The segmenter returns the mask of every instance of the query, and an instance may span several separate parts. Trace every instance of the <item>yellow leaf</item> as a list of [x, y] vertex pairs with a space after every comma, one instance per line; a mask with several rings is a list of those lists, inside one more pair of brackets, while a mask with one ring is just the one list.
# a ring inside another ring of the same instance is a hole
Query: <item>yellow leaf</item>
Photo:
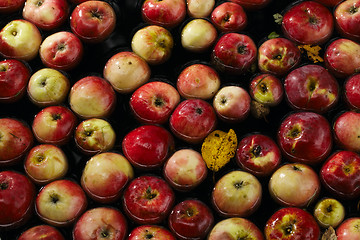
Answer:
[[208, 168], [213, 171], [216, 172], [228, 163], [235, 155], [236, 150], [237, 146], [237, 138], [236, 133], [231, 128], [228, 133], [224, 132], [220, 130], [216, 130], [209, 134], [205, 139], [202, 145], [201, 152], [203, 158]]
[[323, 62], [324, 61], [322, 57], [320, 57], [320, 55], [321, 47], [317, 45], [299, 45], [298, 47], [302, 53], [306, 52], [308, 59], [314, 63], [321, 62]]

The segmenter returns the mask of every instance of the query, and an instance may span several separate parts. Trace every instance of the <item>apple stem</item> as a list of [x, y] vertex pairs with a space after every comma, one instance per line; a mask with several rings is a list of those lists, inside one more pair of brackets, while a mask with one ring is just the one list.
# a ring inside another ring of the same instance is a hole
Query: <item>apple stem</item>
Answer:
[[149, 186], [146, 191], [146, 197], [145, 195], [146, 199], [150, 199], [150, 200], [156, 197], [157, 194], [153, 192], [150, 186]]
[[354, 6], [351, 6], [349, 10], [350, 14], [356, 14], [354, 13], [358, 12], [358, 7]]
[[52, 203], [56, 204], [59, 200], [59, 196], [55, 193], [51, 194], [50, 196]]
[[153, 234], [149, 233], [149, 232], [146, 228], [146, 232], [145, 237], [147, 239], [152, 239], [154, 237]]
[[294, 165], [293, 168], [295, 171], [300, 171], [302, 170], [298, 167]]
[[109, 234], [107, 230], [103, 230], [101, 233], [101, 237], [104, 238], [110, 237], [109, 236]]
[[326, 210], [328, 213], [332, 212], [333, 208], [332, 205], [329, 205], [326, 209]]
[[247, 48], [245, 45], [242, 45], [238, 47], [237, 50], [239, 54], [246, 54], [247, 50], [246, 52]]
[[16, 30], [15, 32], [14, 30], [12, 33], [13, 36], [16, 36], [17, 34]]
[[39, 7], [43, 4], [43, 1], [37, 1], [36, 6]]
[[60, 120], [61, 118], [61, 114], [54, 113], [53, 115], [52, 113], [52, 117], [54, 121]]
[[100, 19], [102, 18], [102, 16], [99, 12], [94, 10], [95, 11], [91, 11], [91, 13], [92, 17]]
[[239, 189], [245, 185], [244, 181], [242, 181], [234, 183], [234, 187], [237, 189]]
[[203, 111], [201, 108], [196, 108], [196, 110], [195, 110], [197, 114], [201, 115]]
[[8, 183], [6, 182], [2, 182], [0, 185], [0, 190], [6, 190], [8, 187]]
[[261, 146], [257, 145], [252, 149], [252, 154], [256, 157], [258, 157], [260, 154], [262, 149]]

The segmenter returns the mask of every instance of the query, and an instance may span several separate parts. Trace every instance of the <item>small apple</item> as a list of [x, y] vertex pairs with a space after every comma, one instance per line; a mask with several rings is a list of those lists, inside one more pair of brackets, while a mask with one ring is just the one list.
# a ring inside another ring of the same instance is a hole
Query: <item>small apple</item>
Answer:
[[204, 100], [208, 100], [213, 98], [219, 89], [221, 82], [219, 74], [210, 66], [203, 64], [197, 63], [199, 64], [192, 64], [181, 71], [178, 77], [177, 82], [177, 89], [182, 97], [187, 99], [194, 98], [199, 98]]
[[127, 159], [118, 153], [107, 152], [105, 153], [100, 153], [94, 156], [88, 160], [83, 170], [81, 177], [81, 185], [82, 187], [89, 197], [98, 202], [103, 203], [112, 203], [119, 199], [125, 186], [133, 179], [134, 175], [133, 169], [131, 165]]
[[61, 232], [54, 227], [47, 225], [38, 225], [28, 229], [23, 232], [22, 233], [17, 240], [33, 240], [37, 239], [46, 240], [65, 240], [65, 239]]
[[35, 205], [36, 212], [40, 219], [45, 222], [53, 226], [62, 227], [69, 226], [75, 222], [78, 217], [84, 212], [87, 206], [87, 199], [85, 194], [81, 187], [75, 182], [71, 180], [65, 179], [61, 179], [50, 182], [41, 189], [36, 198]]
[[67, 97], [70, 90], [70, 82], [68, 78], [64, 74], [57, 70], [50, 68], [42, 68], [31, 75], [27, 88], [27, 92], [28, 96], [32, 103], [40, 107], [46, 107], [52, 105], [58, 105], [64, 103]]
[[231, 2], [234, 2], [241, 5], [245, 8], [245, 10], [249, 11], [253, 11], [262, 9], [266, 7], [272, 0], [231, 0]]
[[248, 23], [248, 19], [246, 13], [241, 5], [234, 2], [222, 2], [217, 6], [213, 10], [211, 14], [211, 21], [218, 30], [222, 32], [239, 32], [243, 30], [244, 30]]
[[249, 87], [249, 92], [251, 97], [256, 101], [266, 106], [273, 107], [279, 105], [283, 99], [284, 93], [284, 89], [283, 84], [277, 76], [271, 74], [263, 73], [257, 75], [252, 78]]
[[340, 34], [346, 38], [353, 39], [351, 40], [359, 41], [360, 39], [360, 27], [359, 29], [360, 21], [360, 16], [359, 12], [360, 2], [359, 0], [351, 0], [347, 1], [344, 1], [335, 6], [334, 13], [335, 21], [337, 29]]
[[176, 240], [175, 236], [167, 229], [164, 227], [157, 225], [141, 225], [136, 227], [131, 231], [131, 232], [128, 237], [128, 240], [150, 240], [148, 239], [155, 240]]
[[30, 76], [31, 76], [30, 69], [26, 64], [21, 61], [14, 59], [9, 59], [0, 61], [0, 103], [10, 103], [19, 101], [23, 97], [26, 92], [26, 87], [28, 83]]
[[360, 222], [360, 218], [358, 217], [350, 217], [352, 218], [348, 218], [340, 224], [336, 230], [336, 232], [337, 240], [350, 240], [359, 239], [360, 237], [360, 232], [359, 228]]
[[359, 92], [360, 86], [360, 74], [353, 74], [353, 75], [346, 79], [346, 82], [345, 80], [343, 90], [344, 96], [344, 100], [348, 107], [352, 110], [360, 110], [360, 90]]
[[50, 182], [64, 177], [68, 170], [68, 161], [67, 157], [61, 148], [54, 145], [46, 144], [41, 144], [32, 148], [29, 152], [24, 162], [24, 168], [26, 173], [34, 183], [41, 185], [44, 185]]
[[0, 32], [0, 55], [6, 58], [15, 58], [20, 60], [29, 61], [35, 58], [38, 54], [39, 49], [42, 41], [42, 37], [40, 32], [38, 28], [32, 23], [26, 20], [20, 19], [10, 21], [10, 22], [5, 25]]
[[165, 62], [170, 58], [174, 44], [174, 41], [171, 33], [167, 29], [160, 26], [155, 25], [151, 25], [142, 28], [137, 31], [133, 36], [131, 43], [131, 47], [133, 52], [134, 52], [141, 57], [148, 63], [152, 65], [157, 65], [161, 64]]
[[360, 144], [359, 146], [360, 141], [359, 137], [360, 125], [360, 113], [353, 111], [346, 111], [343, 112], [335, 118], [333, 125], [334, 138], [337, 145], [343, 149], [356, 152], [360, 152]]
[[14, 0], [10, 1], [6, 0], [0, 0], [0, 13], [3, 14], [7, 14], [14, 13], [22, 9], [24, 5], [26, 0]]
[[342, 203], [336, 199], [334, 198], [323, 198], [317, 202], [314, 208], [313, 216], [314, 216], [318, 223], [322, 228], [327, 228], [331, 226], [331, 227], [335, 228], [344, 220], [345, 214], [345, 209]]
[[139, 122], [149, 124], [165, 124], [168, 120], [171, 114], [180, 101], [180, 96], [176, 88], [170, 84], [165, 82], [159, 81], [154, 81], [145, 84], [135, 90], [131, 96], [129, 104], [130, 104], [130, 108], [135, 117]]
[[215, 210], [222, 216], [227, 217], [248, 217], [256, 211], [260, 205], [262, 197], [262, 188], [261, 184], [257, 178], [253, 175], [247, 172], [238, 170], [233, 170], [223, 176], [216, 182], [211, 195], [211, 200]]
[[115, 54], [106, 62], [103, 73], [104, 78], [110, 82], [113, 87], [117, 92], [126, 94], [134, 91], [141, 86], [147, 82], [150, 78], [151, 74], [151, 70], [147, 62], [136, 54], [132, 52], [127, 51], [123, 51]]
[[195, 18], [203, 18], [208, 17], [211, 13], [215, 5], [215, 0], [186, 0], [187, 8], [187, 13], [190, 17]]
[[75, 7], [71, 14], [70, 23], [71, 31], [78, 37], [83, 41], [87, 43], [98, 43], [103, 41], [107, 39], [111, 34], [114, 30], [116, 25], [116, 14], [112, 6], [108, 3], [104, 1], [99, 1], [95, 0], [93, 1], [86, 1], [81, 3]]

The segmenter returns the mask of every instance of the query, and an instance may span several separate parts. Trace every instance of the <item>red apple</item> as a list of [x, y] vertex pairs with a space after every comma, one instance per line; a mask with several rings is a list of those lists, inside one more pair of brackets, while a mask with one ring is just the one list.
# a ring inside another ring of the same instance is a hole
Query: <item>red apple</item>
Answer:
[[173, 191], [166, 181], [159, 177], [147, 175], [143, 175], [136, 178], [131, 182], [125, 190], [123, 196], [123, 205], [125, 212], [130, 219], [137, 224], [160, 224], [167, 218], [171, 211], [175, 201], [175, 195]]
[[193, 18], [203, 18], [208, 17], [211, 13], [215, 5], [215, 0], [186, 0], [187, 10], [188, 15]]
[[333, 7], [335, 6], [343, 0], [314, 0], [328, 7]]
[[29, 61], [35, 58], [38, 54], [39, 49], [42, 41], [42, 37], [40, 32], [38, 28], [32, 23], [28, 21], [21, 19], [11, 21], [5, 25], [0, 32], [0, 55], [6, 58], [15, 58], [20, 60]]
[[263, 234], [259, 228], [255, 224], [249, 220], [244, 218], [239, 218], [233, 217], [235, 218], [229, 218], [219, 221], [211, 230], [208, 236], [207, 240], [214, 240], [225, 239], [232, 240], [245, 239], [249, 238], [253, 240], [264, 240]]
[[69, 226], [75, 222], [81, 215], [85, 210], [87, 206], [87, 199], [85, 194], [81, 187], [75, 182], [71, 180], [65, 179], [56, 180], [47, 184], [41, 189], [36, 198], [35, 207], [37, 214], [41, 220], [53, 226], [58, 226], [60, 227]]
[[65, 240], [65, 239], [61, 232], [54, 227], [47, 225], [37, 225], [26, 230], [19, 236], [18, 240], [33, 240], [37, 239], [46, 240]]
[[212, 99], [215, 95], [219, 89], [221, 82], [219, 74], [210, 66], [203, 64], [192, 64], [181, 71], [178, 77], [177, 82], [177, 89], [182, 97], [187, 99], [194, 98], [199, 98], [205, 100]]
[[42, 62], [45, 66], [59, 70], [68, 71], [73, 69], [79, 65], [82, 60], [83, 56], [83, 46], [81, 41], [77, 36], [70, 32], [65, 31], [61, 31], [50, 35], [44, 39], [44, 40], [41, 44], [39, 52], [40, 56]]
[[172, 233], [167, 229], [161, 226], [155, 225], [141, 225], [139, 226], [134, 228], [131, 232], [128, 237], [128, 240], [146, 240], [150, 239], [155, 240], [176, 240]]
[[68, 17], [69, 13], [69, 6], [67, 0], [27, 0], [23, 9], [22, 14], [23, 18], [35, 24], [39, 28], [43, 30], [54, 30], [58, 28], [63, 25], [66, 21]]
[[291, 161], [314, 165], [318, 164], [327, 158], [331, 151], [333, 144], [331, 128], [327, 119], [319, 114], [311, 112], [297, 112], [289, 114], [282, 122], [277, 133], [277, 138], [278, 144], [285, 158]]
[[322, 199], [317, 202], [314, 208], [313, 215], [317, 221], [319, 225], [323, 228], [328, 228], [330, 227], [335, 228], [340, 224], [341, 224], [344, 219], [346, 211], [342, 203], [341, 202], [334, 198], [329, 198], [327, 197]]
[[213, 50], [211, 58], [213, 63], [220, 71], [235, 74], [242, 74], [248, 72], [252, 66], [256, 62], [257, 52], [257, 48], [253, 40], [248, 36], [243, 34], [237, 33], [228, 33], [220, 37]]
[[111, 115], [115, 107], [117, 98], [114, 90], [109, 82], [104, 79], [100, 77], [94, 76], [87, 76], [77, 81], [72, 87], [70, 91], [69, 98], [69, 103], [71, 108], [79, 117], [84, 119], [95, 118], [105, 118]]
[[351, 151], [360, 152], [360, 139], [358, 138], [360, 129], [360, 113], [353, 111], [346, 111], [340, 114], [334, 121], [333, 126], [334, 138], [337, 145], [343, 149]]
[[211, 21], [219, 31], [224, 32], [239, 32], [241, 31], [247, 26], [248, 22], [247, 15], [242, 6], [241, 5], [234, 2], [224, 2], [220, 4], [215, 8], [214, 8], [211, 14]]
[[311, 240], [318, 240], [320, 237], [320, 229], [316, 221], [312, 215], [306, 211], [299, 208], [293, 207], [288, 207], [286, 208], [282, 208], [274, 213], [268, 220], [265, 227], [265, 236], [267, 240], [280, 240], [278, 239], [287, 240], [298, 240], [302, 239]]
[[27, 93], [29, 98], [31, 102], [40, 107], [44, 107], [54, 105], [58, 105], [64, 103], [67, 97], [70, 90], [70, 82], [68, 78], [64, 74], [57, 70], [50, 68], [43, 68], [32, 74], [28, 83], [27, 89]]
[[166, 181], [175, 189], [179, 191], [191, 191], [204, 181], [207, 176], [208, 171], [205, 162], [200, 153], [192, 149], [180, 149], [173, 154], [166, 162], [163, 169], [163, 174]]
[[104, 1], [86, 1], [76, 6], [71, 15], [70, 19], [70, 23], [71, 31], [78, 37], [83, 41], [87, 43], [98, 43], [103, 41], [109, 37], [114, 30], [116, 25], [116, 14], [112, 6], [108, 3]]
[[81, 122], [76, 128], [74, 134], [74, 138], [76, 145], [80, 150], [82, 152], [87, 155], [94, 155], [98, 153], [110, 151], [114, 147], [116, 139], [116, 134], [113, 128], [109, 122], [105, 120], [97, 118], [91, 118], [93, 119], [88, 119]]
[[354, 39], [352, 40], [359, 41], [360, 39], [360, 16], [359, 12], [360, 2], [359, 0], [347, 0], [349, 1], [344, 1], [338, 4], [335, 9], [334, 12], [335, 21], [338, 32], [343, 36], [347, 38]]
[[88, 210], [84, 213], [81, 216], [77, 221], [74, 227], [73, 232], [73, 239], [76, 240], [102, 239], [115, 240], [122, 240], [126, 239], [127, 233], [127, 221], [123, 214], [118, 210], [114, 208], [108, 207], [97, 207]]
[[213, 226], [214, 222], [214, 217], [210, 209], [206, 204], [199, 200], [195, 199], [189, 199], [181, 202], [176, 205], [172, 210], [169, 216], [168, 220], [168, 224], [170, 229], [178, 239], [182, 240], [201, 239], [205, 239], [209, 232]]
[[150, 78], [151, 74], [151, 70], [146, 61], [133, 52], [124, 51], [115, 54], [107, 61], [104, 68], [103, 73], [104, 78], [109, 81], [115, 90], [120, 93], [129, 93], [134, 91], [141, 86], [147, 82]]
[[261, 134], [250, 134], [252, 135], [245, 136], [239, 143], [236, 151], [236, 155], [235, 159], [237, 164], [244, 170], [249, 172], [258, 177], [268, 176], [274, 172], [279, 166], [282, 158], [281, 153], [279, 148], [273, 139], [265, 135]]
[[320, 193], [321, 187], [320, 179], [315, 171], [308, 165], [297, 163], [292, 163], [290, 164], [286, 164], [282, 166], [273, 173], [270, 179], [268, 186], [271, 197], [278, 203], [283, 206], [304, 207], [309, 206], [312, 202], [316, 200]]
[[285, 77], [284, 84], [285, 93], [288, 104], [295, 110], [312, 111], [319, 113], [323, 113], [327, 112], [331, 109], [338, 103], [340, 92], [337, 80], [322, 66], [313, 64], [309, 64], [300, 67], [292, 71]]
[[153, 81], [145, 84], [137, 89], [131, 96], [129, 104], [131, 110], [139, 122], [149, 124], [163, 124], [167, 122], [171, 114], [180, 101], [180, 96], [177, 90], [173, 86], [168, 83], [159, 81]]
[[343, 90], [344, 96], [344, 100], [348, 107], [353, 110], [359, 110], [360, 108], [360, 90], [359, 92], [360, 86], [360, 74], [355, 74], [346, 79]]
[[177, 138], [191, 144], [197, 144], [201, 142], [205, 137], [215, 129], [217, 123], [216, 116], [215, 112], [212, 106], [207, 102], [203, 100], [199, 99], [189, 99], [181, 102], [175, 109], [171, 115], [169, 120], [170, 128]]
[[0, 171], [0, 212], [1, 210], [0, 219], [0, 230], [6, 229], [17, 228], [23, 225], [31, 218], [33, 211], [33, 205], [35, 197], [35, 188], [33, 184], [24, 174], [10, 170], [8, 171]]
[[54, 145], [46, 144], [42, 144], [34, 147], [30, 150], [25, 160], [24, 164], [24, 168], [26, 173], [31, 179], [34, 182], [41, 185], [44, 185], [50, 182], [64, 177], [68, 170], [68, 159], [62, 149]]
[[122, 141], [122, 151], [126, 157], [135, 168], [146, 170], [160, 168], [165, 162], [174, 150], [175, 146], [174, 139], [170, 132], [164, 128], [160, 126], [154, 125], [143, 125], [132, 130], [126, 134]]
[[125, 186], [133, 179], [134, 175], [133, 169], [131, 165], [127, 159], [121, 155], [117, 153], [108, 152], [106, 153], [100, 153], [94, 156], [89, 160], [87, 162], [83, 170], [81, 177], [81, 185], [84, 190], [90, 198], [98, 202], [103, 203], [112, 203], [119, 199]]
[[314, 1], [302, 1], [290, 7], [283, 16], [282, 25], [282, 30], [285, 36], [290, 39], [300, 44], [322, 44], [326, 42], [332, 35], [334, 27], [334, 23], [333, 16], [329, 9], [323, 5]]
[[251, 98], [249, 94], [246, 90], [241, 87], [233, 85], [228, 86], [224, 86], [218, 91], [213, 99], [213, 107], [219, 119], [225, 122], [233, 123], [237, 123], [242, 121], [246, 119], [250, 114]]
[[142, 17], [144, 21], [150, 24], [154, 25], [158, 25], [167, 28], [173, 28], [179, 25], [184, 19], [186, 15], [186, 4], [185, 0], [145, 0], [142, 5], [141, 10]]
[[18, 60], [12, 59], [8, 59], [6, 60], [0, 61], [0, 102], [3, 103], [16, 102], [20, 100], [24, 95], [26, 91], [26, 87], [28, 83], [31, 74], [29, 67], [22, 62]]
[[0, 0], [0, 13], [3, 14], [7, 14], [14, 13], [22, 9], [26, 0], [14, 0], [10, 1], [6, 0]]
[[222, 216], [227, 217], [248, 217], [256, 211], [260, 205], [262, 197], [262, 188], [261, 184], [255, 176], [247, 172], [238, 170], [233, 170], [220, 178], [216, 183], [213, 189], [211, 196], [211, 200], [215, 210]]
[[69, 142], [73, 135], [76, 125], [77, 119], [73, 112], [67, 107], [58, 105], [59, 106], [50, 106], [43, 109], [38, 113], [36, 115], [34, 119], [32, 124], [32, 128], [34, 135], [39, 142], [42, 143], [59, 145], [63, 145]]
[[338, 38], [333, 41], [329, 44], [325, 50], [324, 58], [324, 62], [326, 67], [330, 72], [334, 74], [335, 77], [342, 78], [348, 77], [353, 74], [357, 73], [360, 69], [360, 45], [358, 42], [345, 38]]
[[338, 197], [345, 199], [357, 199], [360, 195], [360, 155], [354, 152], [342, 150], [337, 152], [330, 156], [322, 166], [319, 174], [324, 186], [333, 194]]
[[266, 106], [270, 106], [271, 107], [279, 105], [283, 99], [284, 93], [283, 83], [281, 82], [279, 78], [271, 74], [263, 73], [257, 75], [252, 78], [250, 84], [249, 89], [249, 93], [252, 98], [256, 101]]
[[247, 10], [251, 11], [258, 10], [265, 8], [272, 0], [231, 0], [231, 1], [241, 5]]
[[258, 50], [258, 66], [260, 71], [265, 73], [269, 73], [273, 74], [277, 76], [283, 76], [289, 72], [293, 68], [299, 64], [301, 60], [301, 53], [295, 43], [285, 38], [279, 37], [280, 38], [275, 38], [267, 40], [261, 44]]
[[358, 217], [350, 217], [352, 218], [348, 218], [340, 224], [336, 230], [336, 232], [337, 240], [350, 240], [359, 239], [360, 237], [360, 229], [359, 231], [360, 218]]
[[31, 130], [25, 122], [12, 118], [0, 118], [0, 166], [12, 165], [16, 164], [23, 159], [23, 158], [31, 148], [33, 146], [34, 138], [33, 134]]

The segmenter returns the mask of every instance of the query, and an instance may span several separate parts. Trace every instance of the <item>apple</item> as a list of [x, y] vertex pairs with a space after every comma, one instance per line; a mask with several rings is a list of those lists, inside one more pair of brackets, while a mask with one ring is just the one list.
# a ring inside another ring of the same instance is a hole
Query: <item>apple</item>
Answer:
[[271, 197], [278, 203], [283, 206], [289, 207], [287, 206], [298, 207], [303, 208], [308, 206], [317, 199], [320, 194], [321, 189], [321, 185], [320, 180], [316, 172], [308, 165], [303, 164], [299, 163], [290, 163], [282, 166], [275, 171], [272, 175], [269, 181], [268, 186]]
[[33, 205], [36, 193], [35, 192], [35, 188], [32, 182], [24, 174], [11, 170], [6, 171], [0, 171], [0, 209], [1, 213], [0, 218], [0, 230], [17, 228], [24, 225], [33, 215]]
[[13, 118], [8, 118], [0, 118], [0, 166], [4, 166], [13, 165], [19, 163], [24, 157], [31, 148], [33, 146], [34, 138], [33, 134], [31, 130], [27, 124], [21, 120]]
[[314, 0], [328, 7], [334, 7], [343, 0]]
[[82, 43], [78, 37], [72, 33], [67, 31], [61, 31], [52, 34], [45, 38], [40, 47], [39, 54], [42, 62], [46, 67], [53, 68], [59, 70], [68, 71], [73, 69], [79, 65], [82, 60], [83, 56], [83, 47]]
[[159, 81], [153, 81], [145, 84], [141, 86], [132, 93], [129, 103], [130, 104], [130, 108], [135, 117], [140, 123], [149, 124], [165, 124], [168, 120], [171, 114], [180, 101], [180, 96], [176, 88], [170, 84], [165, 82]]
[[158, 25], [169, 29], [177, 26], [185, 19], [186, 15], [186, 4], [185, 0], [145, 0], [142, 5], [141, 10], [142, 19], [147, 23], [153, 25]]
[[35, 204], [35, 209], [37, 214], [40, 219], [46, 223], [56, 227], [63, 227], [72, 225], [82, 213], [86, 210], [87, 204], [87, 199], [85, 194], [81, 187], [75, 182], [71, 180], [65, 179], [56, 180], [49, 183], [42, 188], [36, 197]]
[[193, 19], [186, 23], [186, 25], [182, 28], [181, 35], [181, 43], [183, 48], [191, 52], [200, 53], [206, 51], [212, 47], [216, 41], [218, 36], [217, 31], [213, 24], [207, 20], [201, 18], [199, 19]]
[[98, 43], [103, 41], [107, 39], [113, 32], [115, 28], [116, 24], [116, 14], [112, 6], [108, 3], [104, 1], [99, 1], [95, 0], [93, 1], [86, 1], [81, 3], [75, 7], [71, 14], [70, 20], [70, 24], [71, 30], [76, 36], [86, 43]]
[[120, 154], [112, 152], [107, 152], [105, 153], [100, 153], [94, 156], [87, 161], [82, 173], [81, 178], [81, 185], [82, 187], [89, 197], [97, 202], [104, 203], [113, 203], [121, 197], [123, 190], [128, 183], [133, 179], [134, 175], [133, 167], [125, 157]]
[[338, 240], [349, 240], [358, 239], [360, 236], [359, 223], [360, 225], [360, 218], [358, 217], [350, 217], [344, 220], [338, 227], [336, 230], [336, 235]]
[[125, 156], [134, 167], [138, 169], [147, 170], [153, 170], [162, 167], [165, 162], [173, 152], [175, 148], [175, 144], [174, 139], [170, 132], [164, 128], [160, 126], [156, 125], [144, 125], [136, 128], [132, 130], [126, 134], [122, 141], [122, 150]]
[[360, 68], [360, 45], [358, 42], [345, 38], [338, 38], [328, 44], [326, 50], [325, 48], [324, 61], [325, 66], [335, 77], [342, 78], [350, 77], [349, 76], [358, 72]]
[[124, 94], [131, 93], [144, 84], [149, 81], [151, 74], [151, 70], [147, 62], [136, 54], [132, 52], [128, 51], [124, 51], [115, 54], [107, 61], [104, 67], [103, 74], [104, 78], [110, 82], [114, 89], [118, 92]]
[[102, 152], [106, 152], [110, 150], [114, 147], [116, 139], [116, 134], [113, 128], [109, 122], [105, 120], [97, 118], [87, 119], [82, 121], [76, 128], [74, 134], [74, 138], [76, 145], [80, 150], [83, 153], [87, 155], [94, 155]]
[[10, 103], [19, 101], [24, 95], [26, 91], [26, 87], [28, 83], [30, 76], [31, 76], [30, 69], [24, 62], [14, 59], [7, 59], [0, 62], [0, 103]]
[[290, 113], [286, 116], [281, 123], [277, 135], [277, 142], [285, 158], [291, 161], [296, 162], [313, 165], [317, 165], [326, 159], [332, 150], [333, 142], [332, 134], [329, 122], [325, 117], [317, 113], [304, 111]]
[[262, 9], [266, 7], [272, 0], [231, 0], [231, 2], [235, 2], [235, 3], [239, 4], [245, 8], [245, 10], [249, 11], [253, 11]]
[[208, 172], [205, 162], [200, 153], [196, 150], [187, 148], [178, 150], [165, 162], [163, 169], [163, 175], [166, 181], [176, 190], [181, 191], [187, 192], [192, 190], [200, 184], [206, 179]]
[[38, 54], [39, 49], [42, 41], [42, 37], [40, 32], [38, 28], [32, 23], [26, 20], [21, 19], [17, 19], [9, 22], [4, 26], [0, 32], [0, 55], [6, 58], [15, 58], [20, 60], [29, 61], [35, 58]]
[[213, 99], [213, 103], [212, 104], [217, 116], [218, 116], [221, 121], [232, 123], [236, 123], [240, 122], [244, 120], [248, 117], [250, 112], [250, 108], [251, 98], [248, 92], [242, 87], [233, 85], [228, 85], [230, 86], [225, 86], [220, 89], [216, 94]]
[[282, 37], [277, 38], [269, 39], [261, 44], [258, 50], [258, 66], [260, 71], [264, 73], [269, 73], [278, 76], [282, 76], [286, 75], [289, 71], [298, 65], [301, 61], [301, 53], [300, 51], [294, 42]]
[[331, 155], [325, 162], [322, 166], [319, 173], [321, 181], [327, 190], [334, 195], [343, 199], [355, 199], [359, 198], [360, 194], [360, 154], [351, 151], [341, 150]]
[[217, 29], [221, 32], [239, 32], [243, 30], [244, 30], [248, 23], [248, 19], [246, 13], [241, 5], [234, 2], [223, 2], [219, 4], [219, 5], [215, 7], [211, 13], [211, 21]]
[[142, 225], [135, 227], [130, 233], [127, 240], [149, 240], [147, 239], [156, 240], [176, 240], [175, 236], [167, 229], [164, 227], [157, 225]]
[[346, 79], [344, 83], [343, 92], [344, 100], [348, 107], [352, 110], [359, 110], [360, 108], [360, 91], [359, 93], [360, 85], [360, 74], [353, 74], [353, 75]]
[[96, 118], [105, 118], [111, 115], [115, 107], [117, 98], [114, 90], [109, 82], [102, 78], [97, 76], [87, 76], [82, 78], [75, 83], [70, 90], [69, 99], [70, 108], [82, 119]]
[[236, 164], [246, 171], [258, 177], [262, 177], [271, 175], [279, 166], [282, 159], [281, 152], [274, 140], [266, 135], [254, 133], [249, 135], [242, 138], [237, 147], [235, 158]]
[[48, 144], [63, 145], [69, 142], [72, 137], [77, 123], [77, 119], [73, 112], [68, 108], [64, 106], [57, 105], [55, 106], [50, 106], [43, 109], [38, 113], [36, 115], [34, 119], [32, 124], [32, 128], [34, 135], [38, 142]]
[[237, 74], [243, 74], [249, 71], [253, 64], [255, 64], [257, 55], [257, 47], [252, 39], [248, 35], [237, 33], [226, 33], [220, 37], [213, 49], [211, 57], [212, 62], [216, 67], [219, 70], [226, 73]]
[[41, 144], [32, 148], [29, 152], [24, 162], [24, 168], [26, 173], [35, 184], [44, 185], [50, 182], [64, 177], [68, 171], [68, 159], [63, 150], [55, 145], [45, 144]]
[[282, 30], [284, 35], [291, 40], [292, 40], [299, 44], [322, 44], [326, 42], [332, 35], [334, 28], [334, 23], [333, 16], [329, 9], [323, 5], [317, 2], [313, 1], [303, 1], [291, 6], [285, 13], [282, 20]]
[[31, 75], [27, 87], [27, 94], [32, 103], [40, 107], [45, 107], [53, 105], [58, 105], [64, 103], [67, 97], [70, 90], [70, 82], [67, 76], [61, 72], [55, 69], [51, 68], [42, 68]]
[[283, 99], [284, 93], [284, 89], [283, 84], [278, 77], [274, 75], [266, 73], [261, 73], [254, 76], [251, 80], [249, 86], [249, 93], [252, 98], [256, 101], [266, 106], [273, 107], [279, 105]]
[[351, 0], [347, 1], [344, 1], [338, 4], [334, 10], [334, 14], [336, 26], [339, 33], [346, 38], [352, 39], [356, 41], [360, 41], [360, 27], [359, 29], [360, 21], [360, 15], [359, 13], [360, 1], [356, 0]]
[[292, 207], [286, 207], [278, 210], [268, 219], [264, 230], [266, 239], [269, 240], [273, 240], [277, 239], [288, 240], [302, 239], [311, 240], [318, 240], [320, 237], [320, 230], [319, 226], [313, 216], [308, 212], [300, 208]]
[[323, 228], [327, 228], [331, 227], [335, 228], [344, 220], [345, 214], [345, 209], [342, 203], [336, 199], [334, 198], [329, 198], [327, 197], [322, 199], [317, 202], [314, 208], [313, 215], [317, 221], [319, 225]]
[[166, 28], [159, 26], [155, 25], [151, 25], [142, 28], [135, 32], [132, 38], [131, 45], [132, 51], [141, 57], [148, 63], [151, 65], [157, 65], [161, 64], [165, 62], [170, 58], [174, 44], [173, 36]]
[[219, 215], [226, 217], [247, 217], [254, 213], [257, 210], [261, 203], [262, 197], [262, 188], [261, 184], [257, 178], [250, 173], [244, 171], [238, 170], [234, 170], [229, 172], [224, 175], [216, 182], [211, 194], [211, 200], [214, 208]]
[[208, 17], [211, 13], [215, 5], [215, 0], [186, 0], [187, 12], [188, 15], [193, 18], [203, 18]]
[[26, 0], [14, 0], [10, 1], [6, 0], [0, 0], [0, 13], [3, 14], [7, 14], [14, 13], [22, 9], [24, 5]]
[[334, 137], [336, 145], [343, 149], [351, 151], [360, 152], [360, 147], [359, 143], [360, 139], [358, 138], [360, 129], [360, 113], [353, 111], [346, 111], [341, 113], [336, 117], [334, 121], [333, 126]]
[[77, 221], [74, 227], [73, 232], [73, 239], [76, 240], [101, 239], [118, 240], [122, 240], [126, 239], [127, 233], [127, 221], [125, 217], [118, 209], [110, 207], [97, 207], [88, 210], [84, 213], [81, 216]]
[[204, 100], [200, 99], [189, 99], [181, 102], [175, 109], [171, 115], [169, 121], [170, 128], [174, 135], [179, 139], [188, 143], [192, 144], [196, 144], [201, 143], [203, 139], [215, 129], [217, 124], [217, 120], [215, 112], [213, 107], [209, 103]]
[[213, 226], [214, 222], [214, 217], [211, 210], [206, 204], [199, 200], [195, 199], [187, 199], [177, 204], [172, 210], [168, 218], [168, 224], [171, 231], [173, 232], [177, 239], [183, 240], [196, 239], [205, 239], [209, 232]]
[[220, 221], [216, 223], [216, 224], [211, 230], [209, 234], [207, 239], [210, 240], [228, 239], [230, 240], [247, 239], [260, 240], [264, 240], [263, 234], [259, 228], [251, 221], [247, 219], [243, 218], [234, 217], [232, 218], [227, 218]]
[[36, 239], [47, 240], [65, 240], [65, 239], [61, 232], [54, 227], [47, 225], [41, 224], [43, 225], [37, 225], [30, 228], [29, 228], [23, 232], [21, 234], [17, 240], [32, 240]]
[[175, 202], [175, 195], [172, 189], [165, 180], [160, 177], [151, 175], [143, 175], [132, 180], [125, 190], [123, 196], [123, 203], [124, 211], [131, 221], [137, 224], [161, 224], [169, 215]]
[[288, 104], [295, 110], [312, 111], [319, 113], [323, 113], [327, 112], [331, 109], [338, 103], [340, 92], [338, 83], [334, 76], [328, 72], [325, 68], [319, 65], [312, 64], [308, 64], [293, 70], [285, 77], [284, 84], [285, 93]]
[[40, 29], [48, 31], [50, 30], [54, 30], [65, 24], [69, 14], [69, 6], [67, 0], [27, 0], [24, 7], [22, 13], [23, 18], [33, 23]]
[[187, 99], [194, 98], [199, 98], [204, 100], [208, 100], [213, 98], [219, 89], [221, 82], [219, 74], [217, 73], [215, 69], [208, 65], [198, 63], [196, 64], [192, 64], [188, 66], [184, 69], [181, 72], [178, 76], [177, 81], [177, 89], [182, 97]]

